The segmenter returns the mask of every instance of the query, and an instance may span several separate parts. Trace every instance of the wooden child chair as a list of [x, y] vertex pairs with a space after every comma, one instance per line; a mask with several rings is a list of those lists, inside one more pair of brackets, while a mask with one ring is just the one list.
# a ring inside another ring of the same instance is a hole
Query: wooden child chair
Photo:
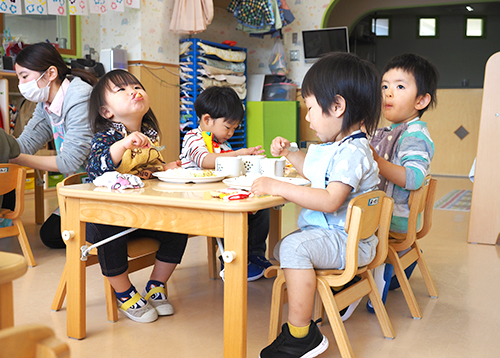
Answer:
[[[409, 202], [410, 212], [408, 222], [408, 228], [407, 233], [401, 233], [389, 232], [389, 249], [387, 262], [394, 266], [394, 270], [407, 303], [413, 317], [420, 319], [422, 315], [404, 270], [411, 265], [416, 262], [420, 270], [430, 296], [435, 298], [438, 297], [438, 293], [424, 258], [423, 253], [419, 247], [417, 240], [423, 238], [430, 231], [432, 224], [432, 216], [437, 186], [437, 181], [430, 176], [426, 176], [423, 186], [417, 190], [411, 192]], [[398, 252], [408, 250], [405, 254], [399, 257]], [[420, 229], [417, 223], [420, 219]]]
[[[373, 191], [358, 196], [350, 201], [347, 211], [345, 229], [348, 234], [346, 253], [346, 264], [344, 270], [316, 270], [318, 298], [315, 303], [316, 307], [320, 305], [324, 306], [342, 357], [346, 358], [354, 356], [344, 325], [338, 312], [366, 295], [372, 300], [375, 311], [385, 337], [394, 339], [395, 333], [379, 294], [370, 269], [378, 266], [386, 260], [388, 248], [388, 237], [393, 205], [393, 200], [385, 195], [384, 191]], [[282, 308], [285, 297], [285, 277], [283, 271], [279, 270], [273, 288], [269, 337], [269, 342], [274, 341], [278, 334], [282, 317]], [[358, 252], [359, 240], [369, 237], [378, 231], [378, 241], [376, 257], [368, 266], [358, 267]], [[334, 296], [330, 287], [340, 287], [351, 281], [355, 275], [361, 276], [361, 280], [338, 293]]]
[[13, 211], [5, 208], [0, 208], [0, 218], [7, 219], [11, 219], [13, 224], [12, 226], [4, 227], [0, 228], [0, 238], [15, 236], [17, 236], [24, 256], [27, 261], [29, 266], [32, 267], [36, 265], [33, 255], [24, 227], [20, 218], [24, 211], [24, 199], [26, 175], [26, 170], [24, 167], [14, 164], [0, 164], [0, 182], [2, 183], [0, 186], [0, 195], [5, 195], [15, 189], [15, 207]]
[[0, 358], [70, 358], [70, 353], [69, 346], [64, 342], [55, 337], [53, 330], [48, 327], [40, 325], [24, 325], [0, 330]]
[[[145, 238], [133, 238], [128, 241], [129, 273], [134, 272], [149, 266], [154, 265], [156, 253], [159, 248], [159, 242], [151, 238], [143, 237]], [[107, 316], [109, 321], [114, 322], [118, 320], [118, 313], [116, 296], [114, 291], [107, 278], [104, 276], [105, 294], [106, 298]], [[51, 308], [56, 311], [60, 310], [66, 296], [67, 276], [67, 265], [65, 265]], [[57, 185], [57, 188], [68, 185], [81, 184], [82, 177], [87, 175], [84, 173], [79, 173], [66, 178]], [[65, 197], [58, 196], [59, 205], [61, 216], [61, 232], [68, 228], [65, 224], [66, 208]], [[97, 248], [93, 248], [87, 258], [86, 267], [98, 263], [97, 252]], [[87, 243], [88, 247], [92, 244]]]

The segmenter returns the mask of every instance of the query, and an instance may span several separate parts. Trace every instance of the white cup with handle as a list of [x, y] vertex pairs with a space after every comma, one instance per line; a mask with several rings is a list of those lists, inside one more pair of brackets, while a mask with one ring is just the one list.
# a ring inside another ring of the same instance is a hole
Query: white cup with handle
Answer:
[[260, 174], [260, 163], [263, 158], [265, 158], [265, 156], [259, 155], [244, 155], [238, 157], [242, 159], [244, 172], [246, 174]]
[[226, 157], [220, 156], [216, 158], [215, 165], [215, 170], [224, 174], [230, 177], [237, 177], [242, 175], [243, 171], [243, 160], [239, 157]]
[[279, 158], [265, 158], [260, 161], [260, 172], [263, 176], [278, 177], [283, 177], [285, 172], [285, 168], [286, 160]]

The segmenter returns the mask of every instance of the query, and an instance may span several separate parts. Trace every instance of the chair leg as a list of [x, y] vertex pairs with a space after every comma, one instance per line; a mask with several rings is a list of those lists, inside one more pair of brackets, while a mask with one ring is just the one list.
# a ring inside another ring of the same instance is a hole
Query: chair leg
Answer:
[[422, 252], [419, 247], [417, 243], [418, 242], [415, 242], [415, 246], [417, 250], [418, 257], [419, 257], [417, 262], [425, 283], [430, 296], [434, 298], [438, 298], [438, 292], [433, 280], [431, 276], [427, 265]]
[[280, 332], [280, 325], [282, 321], [282, 314], [284, 301], [285, 291], [285, 277], [282, 271], [278, 271], [278, 276], [277, 276], [273, 285], [270, 320], [269, 335], [269, 343], [271, 343], [276, 339]]
[[353, 358], [354, 354], [346, 330], [339, 313], [338, 307], [328, 282], [323, 277], [317, 277], [317, 289], [322, 301], [332, 329], [342, 358]]
[[60, 310], [62, 306], [66, 296], [66, 292], [67, 286], [66, 284], [67, 280], [67, 265], [65, 264], [56, 292], [51, 307], [52, 310], [56, 311]]
[[12, 220], [14, 226], [16, 226], [19, 233], [18, 236], [19, 243], [21, 247], [24, 256], [28, 262], [29, 267], [33, 267], [36, 265], [28, 239], [23, 225], [21, 220], [18, 218]]
[[419, 320], [422, 316], [421, 312], [415, 297], [405, 273], [404, 268], [398, 255], [397, 251], [391, 246], [389, 246], [388, 255], [389, 261], [393, 264], [395, 273], [399, 282], [401, 288], [408, 306], [413, 317]]
[[395, 332], [393, 328], [389, 318], [384, 304], [381, 299], [379, 292], [370, 270], [368, 270], [360, 275], [363, 278], [367, 278], [371, 288], [369, 295], [371, 301], [381, 328], [385, 337], [391, 339], [395, 338]]
[[315, 321], [321, 318], [323, 320], [317, 325], [322, 325], [324, 318], [324, 308], [319, 292], [316, 292], [314, 301], [313, 320], [314, 321]]
[[217, 267], [217, 259], [216, 255], [217, 251], [217, 243], [215, 238], [213, 237], [207, 236], [207, 252], [208, 266], [208, 270], [209, 278], [214, 280], [218, 278]]
[[104, 285], [106, 304], [107, 317], [108, 321], [112, 322], [116, 322], [118, 319], [118, 312], [117, 301], [115, 293], [113, 288], [106, 277], [102, 277], [104, 278]]

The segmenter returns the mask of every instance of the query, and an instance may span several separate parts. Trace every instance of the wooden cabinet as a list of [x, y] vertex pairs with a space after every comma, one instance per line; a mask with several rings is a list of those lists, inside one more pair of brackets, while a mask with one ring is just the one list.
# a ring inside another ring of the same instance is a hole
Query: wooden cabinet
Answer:
[[128, 71], [137, 77], [144, 87], [149, 96], [151, 107], [159, 123], [161, 133], [160, 144], [167, 147], [162, 151], [162, 155], [165, 161], [170, 162], [179, 159], [180, 149], [179, 110], [179, 69], [177, 65], [147, 62], [148, 61], [130, 61]]

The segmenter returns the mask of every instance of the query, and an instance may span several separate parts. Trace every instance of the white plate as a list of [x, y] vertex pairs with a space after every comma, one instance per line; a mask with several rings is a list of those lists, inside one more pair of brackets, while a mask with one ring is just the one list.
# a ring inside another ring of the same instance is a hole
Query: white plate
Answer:
[[[257, 177], [255, 176], [249, 177], [243, 176], [239, 176], [241, 177], [223, 179], [223, 182], [230, 187], [237, 189], [250, 190], [253, 182]], [[274, 179], [296, 185], [305, 186], [310, 184], [309, 180], [301, 178], [283, 177], [271, 177]]]
[[201, 183], [208, 183], [221, 181], [228, 176], [226, 174], [214, 172], [217, 175], [206, 177], [184, 177], [174, 176], [176, 177], [170, 175], [166, 172], [156, 172], [152, 174], [160, 180], [166, 182], [179, 184], [194, 183], [196, 184]]

